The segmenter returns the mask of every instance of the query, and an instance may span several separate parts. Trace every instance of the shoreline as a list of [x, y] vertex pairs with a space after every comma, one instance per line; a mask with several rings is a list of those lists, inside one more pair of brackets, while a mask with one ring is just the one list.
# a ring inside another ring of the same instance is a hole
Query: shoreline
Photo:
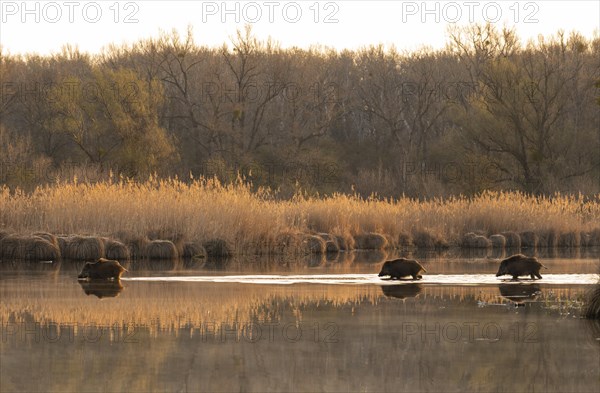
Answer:
[[[45, 232], [38, 232], [27, 235], [21, 235], [0, 231], [0, 260], [18, 260], [45, 261], [64, 260], [83, 261], [104, 258], [120, 260], [170, 260], [184, 258], [227, 258], [247, 256], [290, 257], [322, 256], [334, 260], [338, 254], [346, 254], [354, 252], [391, 253], [451, 253], [492, 258], [521, 253], [535, 255], [540, 252], [550, 256], [596, 249], [600, 248], [600, 231], [579, 234], [580, 241], [572, 241], [575, 236], [572, 232], [556, 239], [564, 239], [549, 246], [543, 237], [528, 231], [524, 236], [511, 232], [509, 236], [497, 234], [488, 237], [467, 233], [460, 242], [448, 243], [423, 242], [419, 245], [407, 242], [403, 236], [404, 243], [388, 241], [391, 236], [373, 233], [349, 238], [323, 233], [319, 234], [284, 234], [272, 243], [266, 243], [261, 247], [251, 246], [237, 247], [222, 239], [215, 238], [202, 242], [185, 241], [183, 237], [167, 239], [150, 239], [146, 237], [134, 238], [130, 237], [112, 238], [100, 236], [56, 235]], [[511, 239], [510, 246], [506, 241], [507, 237]], [[530, 239], [539, 239], [531, 244]], [[522, 242], [524, 237], [528, 242]]]

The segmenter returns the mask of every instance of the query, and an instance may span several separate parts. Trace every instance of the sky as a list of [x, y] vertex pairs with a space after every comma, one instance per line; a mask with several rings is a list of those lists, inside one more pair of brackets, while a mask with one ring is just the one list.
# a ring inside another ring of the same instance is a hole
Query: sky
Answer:
[[437, 49], [445, 46], [447, 26], [489, 22], [501, 27], [515, 27], [522, 41], [556, 33], [560, 29], [568, 32], [576, 30], [588, 37], [597, 36], [600, 23], [600, 1], [560, 1], [556, 0], [530, 1], [505, 0], [497, 1], [347, 1], [200, 1], [196, 0], [178, 1], [155, 0], [131, 1], [104, 0], [92, 1], [0, 1], [0, 46], [11, 54], [30, 53], [48, 54], [58, 52], [67, 43], [96, 54], [109, 44], [132, 43], [140, 39], [158, 36], [161, 31], [169, 32], [175, 29], [182, 33], [192, 25], [195, 40], [199, 45], [220, 46], [247, 24], [252, 25], [254, 34], [261, 39], [271, 38], [285, 47], [297, 46], [305, 48], [314, 45], [353, 49], [373, 44], [393, 45], [400, 50], [414, 50], [425, 46]]

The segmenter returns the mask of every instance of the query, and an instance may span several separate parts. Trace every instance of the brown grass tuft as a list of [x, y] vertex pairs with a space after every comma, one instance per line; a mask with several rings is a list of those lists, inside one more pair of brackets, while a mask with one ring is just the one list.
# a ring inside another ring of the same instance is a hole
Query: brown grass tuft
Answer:
[[0, 242], [0, 257], [3, 259], [23, 259], [24, 253], [24, 238], [16, 235], [8, 235], [3, 238]]
[[413, 238], [414, 244], [419, 248], [425, 249], [448, 248], [448, 242], [439, 235], [430, 231], [426, 229], [424, 230], [419, 230], [414, 233]]
[[573, 231], [572, 232], [564, 233], [559, 236], [558, 242], [558, 246], [561, 247], [569, 247], [571, 248], [580, 247], [581, 243], [581, 235], [579, 232]]
[[326, 233], [319, 233], [318, 236], [320, 236], [325, 242], [325, 252], [329, 254], [333, 254], [337, 253], [341, 250], [340, 249], [337, 237], [333, 235]]
[[521, 243], [521, 247], [526, 248], [536, 248], [538, 244], [539, 240], [538, 236], [535, 232], [531, 231], [520, 232]]
[[591, 247], [600, 246], [600, 230], [594, 230], [594, 231], [581, 234], [581, 245], [587, 247]]
[[339, 252], [340, 250], [337, 240], [330, 240], [326, 241], [326, 253], [330, 254], [334, 254]]
[[320, 236], [312, 235], [305, 234], [301, 236], [302, 239], [300, 247], [300, 253], [305, 255], [314, 254], [324, 254], [326, 251], [326, 243]]
[[182, 256], [186, 258], [194, 258], [192, 257], [201, 258], [205, 258], [207, 255], [205, 248], [200, 244], [195, 242], [188, 242], [184, 244]]
[[354, 238], [357, 249], [366, 250], [381, 250], [386, 248], [388, 244], [388, 241], [384, 235], [377, 233], [368, 233], [366, 234], [355, 235]]
[[506, 248], [509, 249], [515, 249], [519, 250], [521, 247], [521, 239], [520, 235], [512, 231], [508, 231], [506, 232], [502, 232], [502, 235], [505, 237], [506, 241]]
[[491, 241], [484, 236], [475, 234], [471, 231], [463, 236], [463, 238], [460, 245], [464, 248], [474, 249], [475, 248], [488, 248], [492, 246]]
[[336, 235], [336, 239], [340, 250], [345, 251], [350, 251], [355, 249], [355, 242], [353, 237], [349, 235]]
[[178, 251], [178, 255], [183, 255], [185, 242], [185, 235], [178, 231], [171, 228], [161, 228], [150, 230], [147, 234], [147, 238], [151, 240], [166, 240], [170, 241], [174, 244]]
[[202, 247], [203, 246], [206, 251], [207, 255], [211, 257], [229, 257], [233, 255], [233, 246], [224, 239], [212, 239], [203, 243]]
[[0, 258], [5, 259], [14, 259], [29, 260], [46, 261], [50, 260], [54, 261], [60, 259], [61, 255], [60, 251], [57, 245], [37, 236], [21, 236], [11, 235], [3, 238], [0, 242]]
[[119, 241], [107, 238], [101, 238], [104, 244], [105, 250], [105, 255], [107, 259], [121, 261], [130, 259], [130, 254], [129, 250], [126, 245]]
[[34, 236], [28, 239], [27, 248], [25, 259], [31, 260], [44, 261], [52, 261], [59, 260], [61, 256], [60, 250], [57, 244], [52, 243], [49, 241], [41, 237]]
[[397, 242], [399, 247], [405, 248], [414, 246], [414, 243], [411, 235], [403, 232], [398, 235], [398, 240]]
[[494, 249], [504, 249], [506, 245], [506, 237], [500, 234], [495, 234], [491, 236], [490, 235], [490, 240], [491, 244]]
[[100, 238], [89, 236], [71, 236], [69, 237], [63, 238], [64, 242], [58, 241], [64, 246], [63, 258], [75, 260], [96, 260], [105, 257], [105, 251], [104, 244]]
[[54, 245], [58, 247], [59, 247], [59, 245], [58, 240], [56, 236], [50, 233], [44, 232], [36, 232], [31, 235], [34, 236], [40, 237], [42, 238]]
[[143, 251], [144, 257], [150, 259], [177, 259], [179, 256], [176, 246], [170, 241], [166, 240], [152, 240], [147, 243]]
[[538, 235], [539, 238], [538, 243], [538, 247], [542, 247], [553, 248], [558, 246], [559, 240], [559, 235], [557, 231], [552, 228], [544, 231], [541, 231]]
[[301, 246], [302, 238], [302, 234], [298, 233], [288, 232], [283, 232], [278, 235], [275, 240], [275, 249], [276, 253], [281, 254], [292, 254], [299, 253]]
[[589, 233], [590, 237], [589, 243], [587, 243], [591, 246], [600, 246], [600, 229], [595, 229]]

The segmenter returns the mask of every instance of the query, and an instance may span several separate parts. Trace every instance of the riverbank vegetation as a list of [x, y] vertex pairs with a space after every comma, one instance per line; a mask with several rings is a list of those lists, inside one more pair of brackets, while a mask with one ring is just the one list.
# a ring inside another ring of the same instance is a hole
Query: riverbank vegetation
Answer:
[[[256, 187], [240, 178], [236, 183], [224, 184], [217, 179], [160, 179], [153, 177], [143, 183], [122, 179], [91, 183], [67, 182], [37, 187], [32, 193], [2, 187], [0, 194], [0, 229], [7, 245], [10, 234], [33, 234], [40, 231], [60, 236], [67, 240], [45, 238], [61, 248], [73, 243], [84, 245], [95, 254], [86, 257], [99, 257], [109, 243], [81, 238], [87, 236], [118, 240], [129, 246], [132, 257], [162, 240], [168, 240], [173, 252], [167, 258], [182, 256], [184, 247], [196, 244], [215, 248], [226, 254], [284, 253], [289, 252], [321, 253], [355, 249], [378, 249], [402, 247], [435, 248], [453, 246], [482, 247], [505, 247], [491, 242], [480, 245], [465, 244], [465, 240], [501, 234], [508, 240], [514, 235], [520, 242], [512, 247], [572, 247], [600, 245], [600, 195], [589, 197], [556, 194], [551, 197], [533, 196], [518, 192], [486, 192], [470, 197], [419, 199], [408, 198], [388, 199], [375, 196], [364, 198], [357, 194], [309, 195], [300, 191], [291, 198], [279, 198], [276, 191]], [[69, 251], [74, 255], [81, 251]]]

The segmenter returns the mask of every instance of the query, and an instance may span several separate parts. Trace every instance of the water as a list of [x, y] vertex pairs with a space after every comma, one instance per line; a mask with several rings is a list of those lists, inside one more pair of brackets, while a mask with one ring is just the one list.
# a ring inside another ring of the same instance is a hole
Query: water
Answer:
[[[380, 277], [376, 274], [312, 274], [310, 275], [260, 275], [186, 276], [142, 277], [125, 278], [121, 281], [166, 282], [200, 282], [279, 285], [300, 284], [308, 283], [330, 285], [369, 285], [390, 286], [411, 285], [416, 283], [408, 277], [400, 280], [392, 280]], [[428, 275], [423, 279], [415, 282], [421, 285], [445, 284], [450, 285], [479, 285], [508, 284], [519, 285], [537, 282], [537, 280], [522, 278], [518, 280], [503, 278], [498, 278], [488, 274], [461, 274], [447, 275], [439, 274], [437, 275]], [[598, 283], [600, 275], [596, 274], [554, 274], [545, 276], [544, 285], [594, 284]]]
[[82, 263], [26, 263], [11, 261], [0, 262], [0, 318], [2, 322], [0, 358], [0, 391], [56, 392], [243, 391], [385, 391], [596, 392], [600, 387], [600, 325], [580, 318], [583, 300], [598, 279], [598, 255], [541, 257], [547, 267], [543, 280], [518, 282], [494, 277], [498, 262], [494, 259], [435, 254], [418, 256], [429, 272], [420, 282], [380, 280], [377, 275], [382, 255], [370, 253], [332, 260], [304, 261], [276, 260], [186, 261], [128, 264], [129, 271], [120, 284], [91, 284], [75, 280]]

